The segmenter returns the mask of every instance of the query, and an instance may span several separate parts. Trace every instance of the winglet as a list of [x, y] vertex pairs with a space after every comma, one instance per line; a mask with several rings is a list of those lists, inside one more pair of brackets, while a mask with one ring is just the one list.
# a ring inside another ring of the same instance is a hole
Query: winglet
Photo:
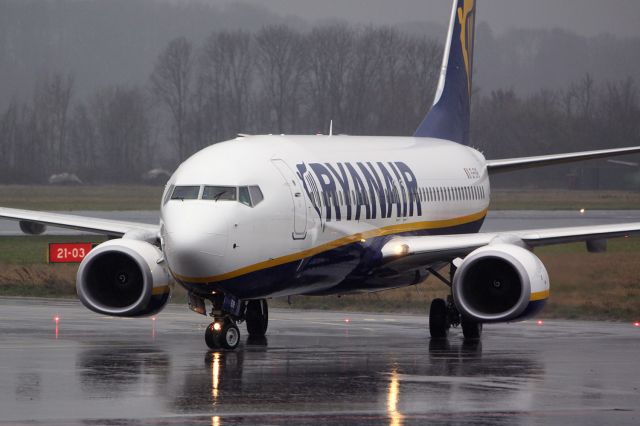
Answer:
[[454, 0], [449, 29], [440, 76], [434, 101], [432, 108], [414, 133], [415, 137], [434, 137], [454, 141], [465, 145], [469, 145], [470, 102], [472, 87], [473, 54], [474, 46], [476, 6], [476, 0]]

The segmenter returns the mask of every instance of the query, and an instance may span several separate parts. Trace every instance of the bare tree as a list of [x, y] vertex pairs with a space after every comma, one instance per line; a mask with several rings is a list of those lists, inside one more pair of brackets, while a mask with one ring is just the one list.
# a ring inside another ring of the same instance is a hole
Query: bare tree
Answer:
[[346, 105], [346, 88], [348, 76], [351, 71], [352, 61], [355, 39], [355, 32], [345, 24], [332, 24], [313, 29], [308, 37], [309, 63], [309, 90], [307, 94], [310, 103], [311, 125], [315, 131], [321, 131], [327, 128], [331, 119], [338, 127], [345, 121], [344, 112]]
[[69, 140], [69, 144], [72, 154], [69, 159], [72, 166], [72, 170], [84, 179], [91, 178], [100, 170], [101, 151], [97, 142], [97, 138], [94, 118], [84, 102], [76, 105], [73, 110], [70, 121]]
[[0, 168], [1, 172], [10, 172], [16, 168], [16, 142], [19, 137], [20, 130], [19, 127], [19, 104], [14, 100], [12, 100], [4, 113], [0, 117]]
[[[248, 130], [254, 61], [252, 49], [252, 37], [247, 32], [229, 32], [211, 33], [204, 46], [200, 65], [199, 90], [196, 99], [197, 110], [204, 113], [197, 114], [206, 122], [198, 124], [198, 128], [203, 129], [210, 127], [215, 127], [214, 136], [217, 141]], [[208, 127], [206, 121], [212, 122]], [[209, 140], [209, 144], [215, 140]]]
[[43, 142], [47, 151], [42, 153], [50, 160], [45, 162], [47, 172], [59, 172], [66, 168], [66, 158], [68, 157], [67, 136], [68, 113], [71, 101], [73, 84], [73, 77], [69, 75], [64, 76], [58, 72], [51, 76], [46, 75], [37, 83], [33, 103], [34, 120], [38, 136]]
[[145, 170], [149, 167], [150, 161], [145, 155], [150, 138], [150, 126], [144, 93], [140, 88], [112, 87], [98, 91], [94, 96], [91, 106], [96, 133], [97, 143], [101, 150], [102, 166], [102, 175], [110, 181], [123, 182], [130, 182], [139, 179], [141, 171]]
[[432, 40], [424, 38], [408, 38], [404, 41], [405, 47], [402, 51], [403, 55], [401, 69], [402, 78], [399, 84], [402, 88], [403, 98], [403, 113], [399, 118], [399, 128], [407, 132], [411, 132], [416, 128], [432, 105], [440, 70], [442, 51], [441, 46]]
[[372, 132], [372, 126], [377, 122], [375, 118], [376, 80], [381, 61], [378, 46], [379, 33], [375, 28], [369, 27], [362, 31], [357, 38], [353, 54], [351, 70], [347, 79], [346, 96], [346, 120], [347, 124], [346, 133], [355, 134], [364, 134]]
[[183, 37], [172, 39], [160, 55], [150, 78], [152, 91], [156, 97], [169, 109], [173, 122], [179, 159], [184, 159], [189, 153], [190, 149], [186, 135], [186, 128], [191, 98], [191, 90], [193, 75], [193, 66], [192, 43]]
[[295, 132], [298, 128], [298, 121], [301, 108], [300, 90], [307, 70], [307, 58], [304, 40], [301, 34], [285, 26], [268, 26], [257, 33], [256, 38], [258, 54], [257, 59], [261, 86], [264, 91], [264, 98], [272, 113], [277, 133], [288, 133]]

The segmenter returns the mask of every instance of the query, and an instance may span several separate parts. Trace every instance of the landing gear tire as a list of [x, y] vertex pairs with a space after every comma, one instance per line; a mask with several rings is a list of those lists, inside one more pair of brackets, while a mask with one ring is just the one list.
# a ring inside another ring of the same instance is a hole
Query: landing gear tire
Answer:
[[247, 331], [251, 337], [261, 337], [265, 336], [268, 325], [268, 307], [267, 302], [264, 298], [260, 300], [252, 300], [247, 303], [245, 316]]
[[223, 322], [217, 321], [212, 322], [207, 328], [205, 332], [205, 341], [208, 347], [212, 349], [217, 349], [221, 348], [234, 350], [238, 345], [240, 341], [240, 333], [238, 328], [230, 319]]
[[240, 333], [238, 327], [234, 323], [229, 321], [223, 327], [221, 331], [219, 339], [220, 343], [223, 348], [232, 350], [236, 348], [240, 341]]
[[445, 300], [439, 298], [432, 300], [429, 315], [429, 328], [431, 339], [443, 339], [447, 338], [450, 325], [448, 317], [447, 306]]
[[219, 332], [216, 328], [216, 320], [208, 325], [205, 331], [205, 341], [208, 347], [212, 349], [216, 349], [220, 348], [219, 337]]
[[482, 323], [475, 322], [473, 321], [467, 320], [463, 318], [461, 321], [461, 326], [463, 334], [465, 340], [476, 340], [480, 339], [482, 333], [483, 327]]

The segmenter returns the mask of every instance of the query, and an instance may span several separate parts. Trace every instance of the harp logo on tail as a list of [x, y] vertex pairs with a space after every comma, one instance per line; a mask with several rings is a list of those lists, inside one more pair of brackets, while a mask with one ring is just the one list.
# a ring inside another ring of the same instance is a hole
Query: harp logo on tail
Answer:
[[463, 55], [465, 66], [468, 85], [469, 96], [471, 96], [473, 60], [473, 52], [475, 21], [475, 0], [469, 0], [462, 5], [464, 6], [457, 9], [458, 20], [461, 27], [460, 38]]

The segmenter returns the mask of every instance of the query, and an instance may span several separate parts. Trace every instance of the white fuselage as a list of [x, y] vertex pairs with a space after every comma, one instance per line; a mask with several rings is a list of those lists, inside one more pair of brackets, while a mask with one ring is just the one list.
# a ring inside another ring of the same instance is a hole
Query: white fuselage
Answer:
[[[291, 294], [304, 294], [375, 290], [386, 285], [375, 282], [376, 250], [393, 235], [425, 235], [443, 233], [477, 232], [486, 214], [490, 191], [485, 159], [478, 151], [462, 145], [437, 139], [401, 137], [301, 136], [269, 136], [242, 137], [205, 148], [181, 164], [168, 183], [161, 209], [162, 241], [169, 268], [176, 279], [192, 291], [206, 292], [221, 288], [244, 298]], [[265, 199], [252, 206], [237, 200], [169, 199], [174, 187], [211, 185], [236, 187], [258, 186]], [[410, 279], [386, 279], [388, 288], [412, 283]]]

